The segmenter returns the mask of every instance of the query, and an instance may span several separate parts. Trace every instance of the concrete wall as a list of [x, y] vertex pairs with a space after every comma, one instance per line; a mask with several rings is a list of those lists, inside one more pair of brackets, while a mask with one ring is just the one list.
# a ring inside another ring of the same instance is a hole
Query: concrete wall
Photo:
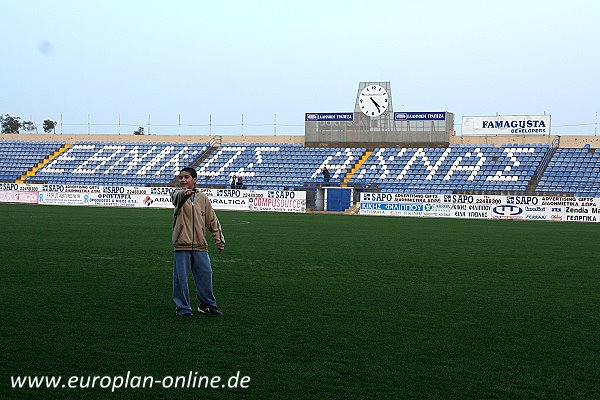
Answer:
[[[499, 146], [503, 144], [523, 144], [532, 143], [547, 144], [551, 145], [556, 136], [539, 136], [532, 135], [506, 136], [450, 136], [449, 140], [450, 144], [491, 144], [495, 146]], [[585, 144], [589, 144], [593, 148], [600, 148], [600, 136], [560, 136], [560, 147], [565, 148], [582, 148]]]
[[[74, 143], [87, 141], [110, 142], [156, 142], [179, 143], [207, 143], [216, 136], [188, 136], [166, 135], [92, 135], [82, 134], [78, 135], [56, 134], [0, 134], [0, 140], [52, 141]], [[556, 136], [456, 136], [450, 135], [449, 144], [490, 144], [497, 146], [510, 143], [519, 144], [534, 143], [551, 144]], [[222, 144], [239, 143], [297, 144], [304, 144], [304, 136], [221, 136]], [[594, 148], [600, 148], [600, 136], [560, 136], [560, 147], [567, 148], [580, 148], [587, 144]]]
[[[64, 134], [0, 134], [0, 140], [53, 141], [71, 143], [95, 141], [100, 142], [136, 142], [145, 143], [149, 142], [170, 143], [207, 143], [216, 136], [195, 136], [161, 135], [118, 135], [80, 134], [76, 135]], [[252, 143], [285, 144], [304, 144], [304, 136], [221, 136], [221, 144], [236, 143]]]

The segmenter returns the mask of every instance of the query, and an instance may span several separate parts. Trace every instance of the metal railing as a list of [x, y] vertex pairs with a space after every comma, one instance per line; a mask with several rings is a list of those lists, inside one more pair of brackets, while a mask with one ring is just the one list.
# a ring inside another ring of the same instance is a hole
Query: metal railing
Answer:
[[531, 179], [537, 184], [541, 175], [545, 170], [550, 160], [556, 151], [556, 150], [560, 145], [560, 136], [555, 136], [551, 145], [551, 149], [545, 154], [540, 163], [536, 169]]

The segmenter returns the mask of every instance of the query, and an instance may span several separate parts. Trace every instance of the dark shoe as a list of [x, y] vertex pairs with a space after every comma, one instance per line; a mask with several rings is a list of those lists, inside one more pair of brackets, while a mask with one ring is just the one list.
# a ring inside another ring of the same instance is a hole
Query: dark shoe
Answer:
[[224, 314], [216, 307], [206, 306], [205, 306], [198, 306], [198, 312], [205, 315], [215, 315], [219, 316]]

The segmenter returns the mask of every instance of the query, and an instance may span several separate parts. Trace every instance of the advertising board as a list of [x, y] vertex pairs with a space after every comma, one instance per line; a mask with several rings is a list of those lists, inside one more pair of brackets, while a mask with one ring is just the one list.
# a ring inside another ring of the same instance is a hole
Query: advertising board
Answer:
[[468, 195], [464, 194], [428, 195], [393, 193], [362, 193], [359, 214], [366, 215], [412, 216], [478, 219], [496, 219], [540, 221], [600, 222], [600, 198], [548, 196], [530, 196]]
[[462, 135], [550, 135], [551, 119], [551, 115], [497, 115], [495, 116], [466, 116], [462, 117]]

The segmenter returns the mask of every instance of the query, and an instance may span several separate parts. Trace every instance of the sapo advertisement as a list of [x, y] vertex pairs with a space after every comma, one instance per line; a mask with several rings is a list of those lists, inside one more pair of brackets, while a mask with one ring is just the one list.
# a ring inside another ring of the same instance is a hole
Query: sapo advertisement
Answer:
[[[559, 196], [508, 196], [452, 194], [361, 193], [359, 213], [363, 215], [482, 219], [497, 219], [541, 221], [600, 222], [600, 198]], [[0, 183], [0, 202], [51, 205], [123, 207], [160, 208], [172, 208], [171, 193], [180, 188], [166, 187], [88, 186], [81, 185]], [[252, 190], [200, 188], [208, 196], [215, 210], [263, 211], [280, 212], [306, 212], [306, 191]]]
[[600, 198], [548, 196], [509, 196], [452, 194], [444, 195], [407, 195], [399, 193], [361, 193], [360, 215], [378, 215], [416, 217], [443, 217], [473, 219], [519, 220], [534, 221], [561, 221], [584, 222], [600, 222]]

